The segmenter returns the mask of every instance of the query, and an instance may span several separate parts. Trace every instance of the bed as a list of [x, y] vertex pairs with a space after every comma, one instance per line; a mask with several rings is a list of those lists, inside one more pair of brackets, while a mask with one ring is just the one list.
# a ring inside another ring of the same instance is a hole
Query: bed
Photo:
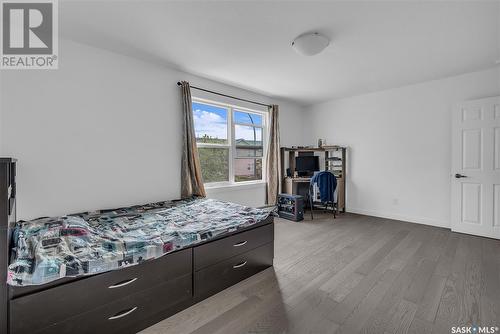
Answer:
[[0, 238], [6, 242], [0, 243], [0, 271], [2, 278], [0, 290], [0, 332], [13, 334], [32, 333], [85, 333], [98, 331], [108, 333], [133, 333], [198, 302], [272, 265], [274, 253], [274, 230], [272, 212], [267, 209], [257, 209], [211, 199], [197, 198], [160, 202], [115, 209], [87, 212], [15, 222], [16, 187], [15, 160], [0, 158]]

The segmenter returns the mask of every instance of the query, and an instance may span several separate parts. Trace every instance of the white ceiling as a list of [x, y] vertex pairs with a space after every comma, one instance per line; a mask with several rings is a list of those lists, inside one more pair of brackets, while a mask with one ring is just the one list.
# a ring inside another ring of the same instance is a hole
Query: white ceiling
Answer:
[[[500, 1], [425, 2], [421, 1], [404, 2], [262, 1], [143, 1], [60, 1], [60, 34], [66, 38], [174, 67], [195, 74], [275, 97], [289, 99], [305, 105], [342, 97], [356, 95], [493, 67], [500, 58]], [[330, 37], [333, 43], [322, 54], [312, 57], [297, 55], [289, 45], [300, 33], [318, 31]]]

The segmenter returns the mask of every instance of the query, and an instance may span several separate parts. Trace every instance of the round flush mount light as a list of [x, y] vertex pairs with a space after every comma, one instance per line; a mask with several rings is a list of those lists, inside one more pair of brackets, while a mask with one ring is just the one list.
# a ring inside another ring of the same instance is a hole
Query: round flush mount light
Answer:
[[291, 45], [297, 53], [307, 56], [312, 56], [320, 53], [330, 44], [330, 40], [326, 37], [316, 32], [314, 33], [310, 33], [301, 35], [294, 40]]

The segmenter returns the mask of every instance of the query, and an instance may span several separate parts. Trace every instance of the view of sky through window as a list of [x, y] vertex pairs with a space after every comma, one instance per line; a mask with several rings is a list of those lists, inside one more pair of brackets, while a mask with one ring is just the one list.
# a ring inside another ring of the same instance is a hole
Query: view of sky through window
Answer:
[[[197, 102], [193, 102], [192, 105], [196, 137], [198, 142], [227, 143], [227, 128], [228, 110], [222, 107], [205, 104]], [[261, 141], [262, 134], [260, 128], [254, 131], [254, 127], [244, 126], [237, 126], [237, 130], [235, 134], [235, 139], [254, 140]], [[234, 122], [248, 124], [262, 125], [262, 116], [256, 114], [239, 111], [234, 111]]]
[[234, 111], [234, 122], [236, 123], [240, 123], [258, 125], [262, 125], [262, 116], [260, 115], [255, 114], [241, 111]]
[[223, 143], [227, 142], [227, 116], [228, 110], [224, 108], [200, 103], [193, 102], [192, 105], [195, 130], [195, 134], [198, 142], [203, 138], [204, 138], [203, 142], [215, 141], [216, 142]]

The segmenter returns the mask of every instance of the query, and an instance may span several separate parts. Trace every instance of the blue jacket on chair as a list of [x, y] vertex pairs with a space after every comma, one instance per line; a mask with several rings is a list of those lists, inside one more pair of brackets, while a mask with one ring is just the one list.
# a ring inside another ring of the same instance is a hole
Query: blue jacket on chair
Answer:
[[323, 171], [318, 173], [311, 178], [310, 185], [317, 184], [320, 192], [320, 198], [322, 203], [330, 202], [334, 202], [334, 194], [337, 185], [337, 181], [335, 175], [328, 171]]

